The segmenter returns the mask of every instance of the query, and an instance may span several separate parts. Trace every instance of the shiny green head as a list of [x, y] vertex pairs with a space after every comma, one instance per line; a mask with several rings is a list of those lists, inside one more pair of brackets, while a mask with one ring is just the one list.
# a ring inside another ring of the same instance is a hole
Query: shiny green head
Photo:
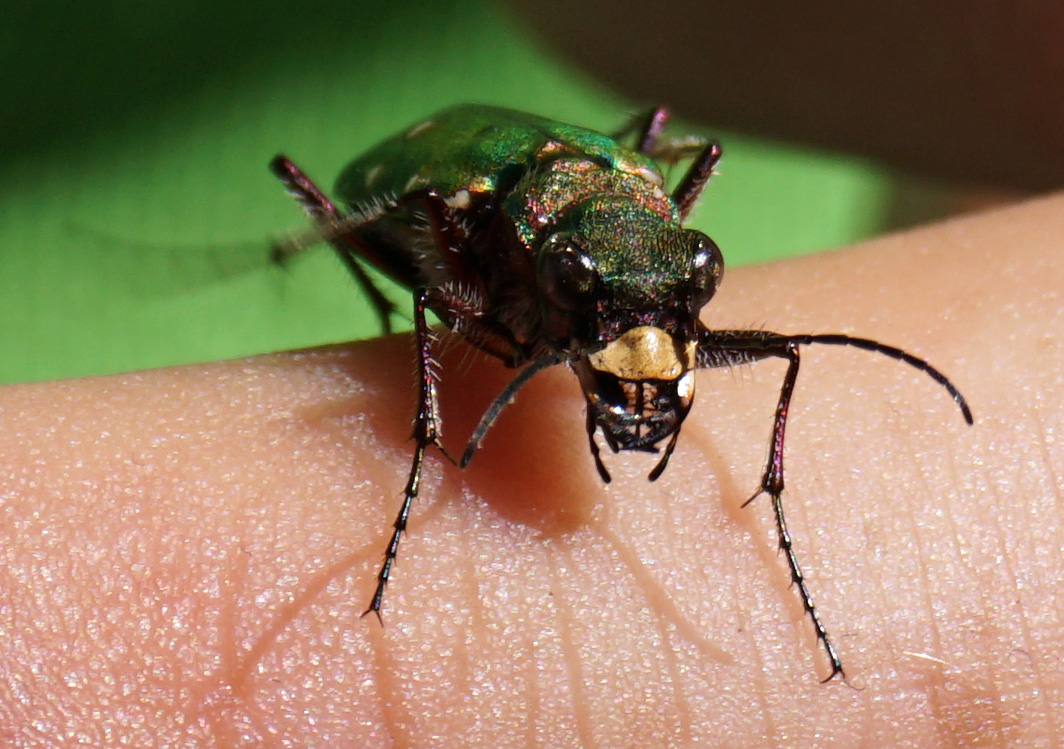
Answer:
[[538, 251], [537, 273], [543, 306], [552, 333], [579, 339], [587, 346], [603, 345], [623, 334], [628, 327], [639, 324], [659, 324], [673, 330], [693, 326], [699, 311], [714, 294], [723, 274], [723, 261], [718, 247], [702, 232], [681, 227], [677, 222], [630, 196], [599, 194], [575, 204], [560, 215]]

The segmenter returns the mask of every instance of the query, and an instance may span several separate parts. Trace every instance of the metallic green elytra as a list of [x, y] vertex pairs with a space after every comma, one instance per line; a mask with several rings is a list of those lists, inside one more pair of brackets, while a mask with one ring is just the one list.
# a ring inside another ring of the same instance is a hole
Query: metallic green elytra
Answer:
[[[702, 307], [713, 297], [724, 272], [719, 248], [702, 232], [682, 226], [722, 155], [718, 144], [696, 137], [662, 138], [668, 113], [658, 108], [610, 136], [520, 112], [487, 106], [463, 105], [444, 110], [411, 126], [360, 156], [341, 172], [335, 191], [342, 205], [336, 205], [289, 159], [278, 155], [270, 166], [317, 224], [317, 238], [328, 240], [373, 302], [386, 332], [394, 306], [375, 286], [362, 265], [373, 265], [411, 291], [417, 348], [418, 404], [415, 419], [415, 449], [403, 501], [368, 610], [380, 615], [384, 592], [420, 481], [425, 451], [432, 444], [442, 451], [435, 368], [425, 311], [431, 310], [454, 334], [520, 372], [483, 415], [461, 459], [465, 467], [497, 416], [526, 381], [546, 367], [563, 363], [575, 372], [585, 396], [589, 446], [601, 479], [610, 481], [596, 438], [599, 432], [609, 449], [662, 453], [649, 478], [656, 479], [665, 468], [694, 399], [696, 368], [725, 367], [777, 356], [790, 362], [777, 408], [767, 466], [759, 490], [772, 498], [780, 544], [802, 601], [831, 664], [830, 679], [844, 670], [816, 611], [791, 544], [782, 509], [784, 434], [788, 409], [799, 366], [799, 346], [813, 343], [854, 346], [893, 357], [925, 372], [950, 392], [970, 424], [972, 416], [962, 396], [939, 371], [904, 351], [869, 340], [840, 335], [785, 335], [759, 330], [709, 330], [698, 320]], [[674, 188], [666, 188], [661, 166], [687, 158], [694, 160]], [[275, 258], [281, 260], [300, 246], [276, 247]]]
[[374, 147], [346, 167], [337, 180], [336, 193], [347, 205], [362, 205], [385, 195], [399, 196], [420, 188], [431, 187], [444, 196], [455, 196], [463, 190], [482, 195], [509, 191], [515, 178], [530, 165], [547, 163], [562, 154], [595, 164], [608, 172], [615, 171], [641, 178], [662, 187], [663, 179], [656, 163], [646, 156], [624, 148], [609, 136], [516, 111], [493, 107], [465, 105], [444, 110], [414, 125]]

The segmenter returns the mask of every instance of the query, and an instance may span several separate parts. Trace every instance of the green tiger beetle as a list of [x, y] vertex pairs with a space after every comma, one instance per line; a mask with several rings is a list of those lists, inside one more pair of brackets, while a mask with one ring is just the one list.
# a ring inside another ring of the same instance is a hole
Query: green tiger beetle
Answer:
[[[280, 154], [270, 163], [273, 172], [317, 224], [312, 239], [328, 241], [370, 299], [386, 333], [395, 307], [375, 286], [362, 264], [370, 264], [411, 291], [417, 352], [418, 403], [414, 423], [414, 455], [401, 505], [368, 610], [380, 618], [383, 596], [419, 484], [426, 450], [431, 444], [443, 451], [431, 335], [425, 311], [433, 311], [447, 328], [519, 373], [485, 412], [458, 464], [466, 466], [496, 417], [534, 373], [564, 363], [575, 372], [584, 393], [590, 451], [603, 482], [611, 481], [595, 438], [599, 429], [609, 449], [661, 452], [650, 481], [663, 473], [694, 398], [696, 369], [737, 366], [776, 356], [789, 362], [776, 408], [767, 464], [759, 488], [746, 504], [765, 493], [771, 498], [779, 544], [802, 603], [832, 667], [828, 680], [846, 673], [816, 609], [794, 551], [783, 510], [785, 425], [800, 362], [799, 347], [812, 344], [851, 346], [891, 357], [926, 373], [952, 395], [968, 424], [974, 423], [966, 401], [949, 379], [921, 358], [876, 341], [837, 334], [786, 335], [760, 330], [708, 330], [699, 320], [700, 310], [712, 299], [723, 277], [723, 258], [716, 244], [702, 232], [682, 226], [721, 157], [719, 144], [698, 137], [664, 138], [667, 111], [659, 107], [610, 136], [513, 110], [465, 104], [437, 113], [370, 150], [343, 169], [334, 190], [343, 206], [335, 205], [291, 160]], [[673, 190], [668, 191], [661, 167], [690, 157], [692, 163]], [[279, 262], [303, 248], [296, 242], [275, 247], [273, 259]]]

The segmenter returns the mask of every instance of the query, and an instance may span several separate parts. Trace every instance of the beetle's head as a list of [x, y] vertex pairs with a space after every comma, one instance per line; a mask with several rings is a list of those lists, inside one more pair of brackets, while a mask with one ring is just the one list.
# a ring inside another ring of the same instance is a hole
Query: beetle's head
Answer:
[[723, 261], [717, 245], [700, 231], [682, 228], [677, 222], [632, 198], [611, 195], [591, 198], [569, 209], [540, 247], [537, 270], [544, 327], [560, 348], [574, 353], [572, 365], [580, 380], [592, 419], [612, 449], [655, 451], [659, 442], [677, 432], [693, 400], [699, 311], [715, 293], [723, 272]]

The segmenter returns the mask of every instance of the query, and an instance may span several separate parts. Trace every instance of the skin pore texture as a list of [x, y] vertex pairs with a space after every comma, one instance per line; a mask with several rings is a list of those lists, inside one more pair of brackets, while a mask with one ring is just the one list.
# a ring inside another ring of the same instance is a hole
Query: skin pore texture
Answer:
[[[977, 422], [969, 429], [946, 393], [923, 374], [882, 356], [833, 347], [805, 347], [788, 429], [785, 509], [812, 593], [850, 678], [820, 685], [826, 665], [778, 553], [768, 499], [741, 506], [759, 484], [784, 362], [698, 373], [695, 402], [668, 470], [657, 483], [646, 482], [653, 455], [605, 455], [615, 481], [603, 487], [587, 449], [582, 398], [575, 376], [561, 367], [538, 374], [503, 415], [466, 472], [430, 452], [423, 489], [384, 604], [384, 625], [362, 618], [408, 470], [414, 389], [409, 335], [304, 352], [78, 381], [0, 389], [0, 674], [0, 743], [382, 746], [937, 745], [1058, 745], [1064, 736], [1064, 604], [1062, 600], [1064, 335], [1064, 195], [883, 238], [845, 251], [730, 272], [702, 319], [711, 327], [850, 333], [905, 347], [943, 370], [969, 399]], [[511, 372], [457, 341], [442, 346], [444, 441], [454, 455]]]

